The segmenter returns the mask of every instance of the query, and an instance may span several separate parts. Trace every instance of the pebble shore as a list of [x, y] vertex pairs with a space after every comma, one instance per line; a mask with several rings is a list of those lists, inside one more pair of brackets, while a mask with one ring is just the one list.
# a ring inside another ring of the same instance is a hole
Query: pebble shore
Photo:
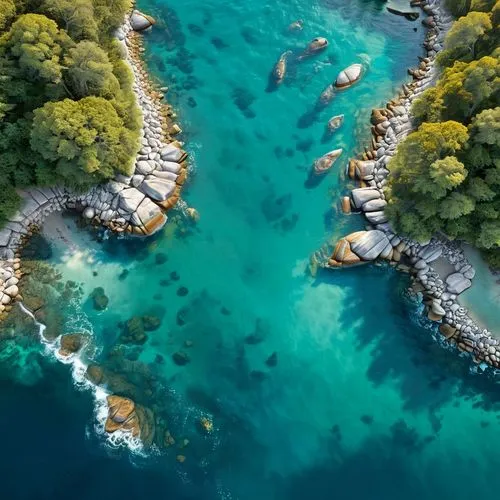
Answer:
[[[441, 0], [412, 0], [410, 5], [421, 7], [427, 16], [422, 22], [428, 29], [424, 45], [427, 55], [421, 59], [418, 67], [409, 69], [414, 81], [403, 86], [399, 96], [388, 103], [386, 108], [372, 110], [372, 145], [360, 158], [349, 161], [349, 177], [359, 182], [361, 186], [352, 190], [350, 196], [343, 198], [341, 202], [343, 213], [362, 212], [370, 224], [369, 230], [353, 233], [332, 244], [326, 245], [312, 257], [313, 267], [338, 268], [384, 259], [400, 270], [411, 274], [413, 292], [422, 294], [428, 318], [438, 323], [441, 337], [461, 351], [471, 354], [475, 363], [486, 363], [495, 368], [500, 368], [500, 342], [486, 329], [480, 328], [470, 317], [467, 310], [458, 303], [458, 296], [472, 285], [475, 272], [458, 245], [445, 239], [434, 238], [424, 245], [394, 233], [383, 211], [386, 204], [384, 190], [390, 170], [390, 161], [398, 145], [414, 128], [410, 113], [412, 103], [428, 87], [433, 85], [438, 75], [435, 66], [435, 56], [443, 47], [445, 36], [454, 20], [443, 8]], [[438, 260], [454, 271], [441, 276], [435, 267]]]
[[134, 75], [133, 89], [143, 116], [143, 125], [141, 131], [141, 145], [132, 174], [128, 176], [118, 175], [108, 183], [94, 187], [85, 194], [78, 194], [62, 187], [42, 188], [33, 188], [20, 193], [23, 201], [20, 210], [9, 221], [0, 232], [0, 317], [9, 311], [14, 301], [23, 299], [19, 294], [18, 283], [21, 276], [20, 248], [50, 213], [71, 209], [81, 212], [84, 218], [97, 225], [102, 225], [116, 232], [144, 236], [150, 235], [162, 228], [167, 220], [166, 211], [174, 206], [179, 201], [181, 188], [187, 177], [187, 155], [182, 149], [182, 144], [172, 138], [182, 130], [174, 121], [175, 115], [169, 105], [162, 102], [163, 95], [153, 88], [140, 57], [142, 51], [141, 38], [131, 24], [138, 20], [148, 20], [149, 25], [140, 26], [140, 30], [150, 27], [155, 20], [134, 11], [117, 32], [116, 37], [121, 44], [126, 58]]

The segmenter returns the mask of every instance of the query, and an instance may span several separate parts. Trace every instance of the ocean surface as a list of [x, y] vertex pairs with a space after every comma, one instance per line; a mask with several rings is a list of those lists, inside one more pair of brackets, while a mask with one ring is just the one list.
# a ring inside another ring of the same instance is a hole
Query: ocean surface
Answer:
[[[243, 500], [362, 499], [470, 499], [495, 494], [500, 486], [499, 420], [500, 393], [496, 377], [440, 345], [434, 327], [421, 315], [421, 307], [408, 295], [409, 278], [383, 265], [309, 275], [309, 256], [327, 241], [364, 227], [361, 217], [341, 215], [338, 202], [351, 186], [345, 175], [346, 161], [368, 143], [370, 109], [388, 101], [407, 78], [406, 68], [416, 63], [424, 36], [423, 26], [386, 12], [387, 2], [375, 0], [253, 0], [229, 2], [218, 0], [138, 0], [138, 8], [158, 19], [154, 29], [145, 35], [145, 58], [158, 84], [169, 86], [168, 99], [176, 108], [193, 169], [179, 210], [170, 213], [169, 225], [153, 238], [126, 240], [77, 228], [73, 217], [49, 221], [51, 237], [38, 256], [61, 272], [62, 279], [81, 283], [82, 299], [64, 306], [64, 333], [83, 331], [91, 335], [91, 347], [76, 365], [61, 364], [51, 348], [31, 335], [0, 340], [0, 427], [2, 431], [2, 497], [8, 499], [239, 499]], [[154, 410], [158, 434], [168, 428], [177, 443], [166, 449], [143, 450], [132, 442], [110, 442], [102, 435], [103, 397], [83, 382], [82, 371], [87, 363], [97, 363], [121, 373], [133, 387], [138, 401]], [[357, 61], [367, 68], [361, 83], [337, 95], [326, 109], [316, 108], [318, 96], [343, 68]], [[155, 315], [162, 323], [142, 344], [123, 343], [123, 324], [136, 315]], [[330, 173], [316, 186], [307, 181], [313, 160], [339, 146], [345, 151]], [[269, 85], [269, 75], [280, 54], [290, 50], [286, 79], [277, 90]], [[331, 42], [326, 52], [298, 62], [296, 57], [315, 36], [326, 36]], [[110, 300], [107, 309], [96, 312], [89, 294], [99, 286]], [[344, 126], [331, 137], [325, 137], [325, 123], [336, 114], [345, 114]], [[213, 420], [213, 433], [200, 433], [199, 420], [203, 416]], [[196, 224], [185, 215], [185, 206], [196, 207], [201, 217]], [[171, 355], [181, 352], [190, 360], [182, 367], [174, 363]], [[303, 31], [289, 32], [289, 23], [302, 19]], [[407, 9], [407, 2], [388, 2]]]

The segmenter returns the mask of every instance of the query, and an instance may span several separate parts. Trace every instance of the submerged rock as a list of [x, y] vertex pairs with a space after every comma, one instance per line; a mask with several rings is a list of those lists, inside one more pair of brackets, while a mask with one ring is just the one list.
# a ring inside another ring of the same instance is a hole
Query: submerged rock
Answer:
[[144, 326], [143, 318], [139, 316], [134, 316], [125, 323], [124, 327], [119, 339], [123, 343], [145, 344], [147, 338]]
[[161, 265], [167, 262], [168, 258], [168, 257], [166, 254], [162, 253], [157, 253], [155, 257], [155, 263], [159, 265]]
[[273, 367], [277, 366], [278, 362], [278, 357], [277, 352], [273, 352], [267, 359], [266, 361], [266, 365], [269, 367]]
[[109, 298], [105, 295], [104, 290], [102, 287], [96, 287], [91, 294], [91, 296], [93, 303], [94, 309], [101, 311], [107, 308], [109, 302]]
[[146, 315], [142, 317], [143, 325], [145, 331], [153, 331], [159, 328], [161, 324], [161, 320], [160, 317], [153, 315]]
[[188, 354], [182, 351], [177, 351], [179, 352], [175, 352], [172, 356], [172, 358], [175, 364], [179, 366], [183, 366], [189, 363], [190, 361]]

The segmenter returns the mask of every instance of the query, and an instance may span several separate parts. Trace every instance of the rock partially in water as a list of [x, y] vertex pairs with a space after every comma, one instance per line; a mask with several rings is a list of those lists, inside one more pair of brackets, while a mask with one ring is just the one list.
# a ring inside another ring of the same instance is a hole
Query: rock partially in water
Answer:
[[385, 233], [378, 230], [374, 230], [372, 231], [362, 231], [354, 233], [345, 238], [350, 242], [352, 251], [363, 260], [368, 261], [376, 259], [381, 253], [390, 243]]
[[412, 21], [416, 21], [419, 17], [419, 12], [411, 11], [402, 11], [394, 8], [388, 7], [386, 7], [388, 12], [397, 15], [404, 17], [409, 20]]
[[457, 272], [450, 275], [446, 278], [447, 291], [452, 294], [456, 294], [457, 295], [461, 294], [464, 290], [468, 289], [473, 283], [461, 273]]
[[378, 258], [391, 259], [393, 254], [392, 246], [387, 236], [384, 232], [377, 230], [371, 231], [358, 231], [347, 236], [338, 241], [328, 262], [328, 267], [338, 267], [372, 261]]
[[67, 357], [72, 354], [76, 353], [82, 348], [84, 341], [84, 335], [80, 333], [74, 333], [72, 334], [66, 334], [62, 336], [61, 335], [59, 354]]
[[142, 31], [147, 29], [154, 25], [156, 21], [152, 17], [142, 13], [135, 9], [130, 17], [130, 21], [133, 31]]
[[104, 379], [104, 371], [102, 367], [98, 365], [93, 364], [88, 366], [85, 375], [88, 380], [95, 385], [98, 385], [102, 383]]
[[132, 399], [116, 395], [111, 395], [107, 397], [108, 409], [108, 416], [105, 425], [106, 432], [113, 433], [119, 430], [131, 433], [132, 436], [139, 437], [146, 447], [153, 445], [156, 432], [156, 425], [154, 413], [151, 409], [136, 404]]
[[101, 311], [106, 309], [108, 305], [109, 301], [109, 298], [105, 295], [104, 290], [102, 287], [98, 287], [93, 290], [93, 291], [90, 296], [91, 296], [93, 303], [94, 310], [95, 309]]
[[335, 87], [344, 89], [351, 86], [355, 83], [360, 80], [363, 70], [363, 66], [360, 64], [353, 64], [340, 72], [335, 82]]

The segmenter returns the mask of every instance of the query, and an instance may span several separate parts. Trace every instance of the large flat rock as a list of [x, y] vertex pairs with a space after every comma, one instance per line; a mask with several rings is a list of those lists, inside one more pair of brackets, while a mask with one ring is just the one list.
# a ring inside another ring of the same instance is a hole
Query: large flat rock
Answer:
[[471, 280], [470, 280], [460, 273], [453, 273], [446, 278], [447, 292], [458, 295], [462, 293], [465, 290], [469, 288], [472, 284]]
[[171, 144], [169, 144], [162, 149], [160, 153], [162, 160], [168, 161], [171, 162], [177, 162], [184, 156], [184, 152], [178, 148]]
[[135, 212], [135, 216], [141, 221], [145, 234], [152, 234], [161, 228], [167, 222], [167, 218], [159, 207], [148, 198], [145, 198]]
[[367, 202], [372, 200], [381, 198], [381, 194], [377, 189], [373, 188], [356, 188], [351, 191], [351, 195], [355, 208], [361, 209], [363, 205]]
[[134, 188], [123, 189], [119, 194], [120, 202], [120, 207], [129, 212], [134, 212], [144, 199], [145, 198], [145, 194]]
[[382, 252], [390, 243], [390, 242], [387, 236], [384, 232], [377, 230], [371, 231], [363, 231], [351, 234], [346, 239], [351, 243], [351, 250], [363, 260], [368, 261], [378, 258]]
[[148, 176], [139, 187], [140, 190], [154, 200], [159, 201], [164, 201], [170, 197], [173, 193], [177, 184], [173, 181], [168, 179], [152, 176]]

